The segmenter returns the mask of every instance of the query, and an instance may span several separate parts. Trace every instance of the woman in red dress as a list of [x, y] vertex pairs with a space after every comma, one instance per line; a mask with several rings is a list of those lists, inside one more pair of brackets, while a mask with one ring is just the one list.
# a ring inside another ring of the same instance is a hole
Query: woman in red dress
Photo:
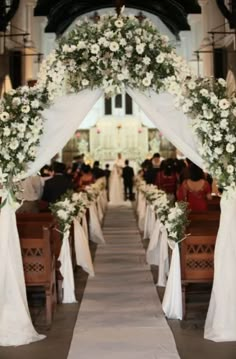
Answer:
[[208, 202], [211, 198], [211, 186], [205, 178], [204, 172], [199, 167], [193, 164], [189, 168], [189, 179], [184, 180], [180, 186], [177, 192], [177, 197], [178, 201], [185, 201], [189, 203], [189, 208], [193, 211], [206, 211], [208, 208]]
[[161, 164], [160, 169], [156, 175], [155, 184], [160, 189], [166, 192], [170, 200], [175, 200], [175, 196], [177, 187], [177, 176], [173, 158], [172, 160], [170, 157], [169, 159], [163, 160]]

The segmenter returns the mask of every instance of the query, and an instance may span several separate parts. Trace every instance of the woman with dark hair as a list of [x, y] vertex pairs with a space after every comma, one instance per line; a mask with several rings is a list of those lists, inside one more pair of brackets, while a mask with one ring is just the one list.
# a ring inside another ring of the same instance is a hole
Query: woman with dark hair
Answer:
[[177, 198], [180, 202], [182, 200], [189, 203], [189, 208], [193, 211], [207, 211], [208, 207], [207, 201], [211, 199], [211, 188], [208, 182], [205, 178], [204, 172], [197, 165], [193, 164], [189, 167], [189, 179], [184, 180], [180, 186], [177, 192]]
[[95, 182], [94, 177], [90, 165], [83, 165], [81, 169], [81, 175], [79, 179], [78, 188], [80, 190], [82, 190], [87, 186]]
[[170, 158], [165, 160], [161, 161], [160, 170], [156, 176], [155, 183], [159, 189], [163, 190], [164, 191], [169, 195], [170, 199], [175, 199], [175, 197], [177, 186], [177, 178], [174, 160]]

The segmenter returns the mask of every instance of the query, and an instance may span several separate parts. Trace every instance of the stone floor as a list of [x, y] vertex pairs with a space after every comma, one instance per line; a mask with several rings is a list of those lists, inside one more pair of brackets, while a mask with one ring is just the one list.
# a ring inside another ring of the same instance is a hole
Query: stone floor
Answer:
[[[52, 326], [50, 329], [45, 328], [44, 323], [44, 315], [42, 307], [43, 297], [39, 295], [35, 298], [31, 298], [31, 312], [34, 323], [38, 331], [47, 335], [45, 340], [25, 346], [15, 347], [0, 347], [0, 359], [47, 359], [51, 358], [60, 359], [66, 359], [68, 355], [74, 327], [82, 299], [87, 280], [87, 275], [82, 269], [78, 267], [75, 273], [76, 292], [78, 303], [74, 304], [57, 306]], [[179, 353], [181, 359], [236, 359], [236, 342], [228, 343], [216, 343], [209, 341], [203, 339], [203, 331], [210, 289], [205, 287], [201, 294], [195, 292], [196, 288], [192, 288], [193, 290], [188, 297], [187, 313], [188, 313], [186, 320], [182, 321], [172, 320], [168, 321], [174, 335]], [[152, 271], [154, 283], [156, 281], [157, 273], [157, 268], [153, 267]], [[96, 245], [91, 243], [91, 252], [96, 256]], [[157, 293], [162, 299], [163, 293], [162, 288], [157, 288]], [[146, 247], [147, 241], [142, 244]]]

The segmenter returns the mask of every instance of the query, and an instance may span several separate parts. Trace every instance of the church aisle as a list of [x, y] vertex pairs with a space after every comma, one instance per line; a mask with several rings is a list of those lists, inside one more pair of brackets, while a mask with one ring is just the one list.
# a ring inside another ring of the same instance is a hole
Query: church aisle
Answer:
[[127, 206], [117, 207], [110, 206], [107, 212], [103, 231], [106, 245], [98, 247], [95, 259], [95, 277], [88, 280], [75, 328], [68, 359], [119, 359], [164, 359], [179, 358], [171, 331], [163, 315], [160, 302], [155, 288], [149, 268], [145, 262], [145, 257], [132, 208]]

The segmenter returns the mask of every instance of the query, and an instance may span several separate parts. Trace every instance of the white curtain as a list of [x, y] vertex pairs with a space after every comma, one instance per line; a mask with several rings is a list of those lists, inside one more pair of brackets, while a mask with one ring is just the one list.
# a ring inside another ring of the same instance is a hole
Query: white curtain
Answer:
[[151, 91], [147, 94], [141, 93], [140, 91], [133, 89], [127, 89], [127, 91], [134, 100], [147, 116], [163, 134], [168, 140], [188, 158], [202, 168], [202, 160], [197, 151], [197, 145], [191, 129], [189, 119], [184, 115], [182, 111], [178, 111], [175, 107], [174, 102], [174, 97], [168, 93], [157, 94]]
[[[23, 345], [43, 338], [43, 336], [38, 335], [32, 325], [27, 303], [19, 238], [16, 225], [15, 213], [15, 209], [10, 205], [10, 197], [8, 203], [1, 209], [0, 222], [0, 231], [1, 235], [0, 242], [0, 345], [4, 346], [13, 345]], [[43, 133], [36, 161], [30, 164], [27, 176], [31, 175], [37, 171], [55, 155], [66, 143], [72, 136], [75, 131], [86, 115], [102, 94], [101, 90], [92, 91], [86, 90], [79, 93], [58, 98], [54, 104], [49, 109], [45, 109], [42, 114], [45, 120]]]

